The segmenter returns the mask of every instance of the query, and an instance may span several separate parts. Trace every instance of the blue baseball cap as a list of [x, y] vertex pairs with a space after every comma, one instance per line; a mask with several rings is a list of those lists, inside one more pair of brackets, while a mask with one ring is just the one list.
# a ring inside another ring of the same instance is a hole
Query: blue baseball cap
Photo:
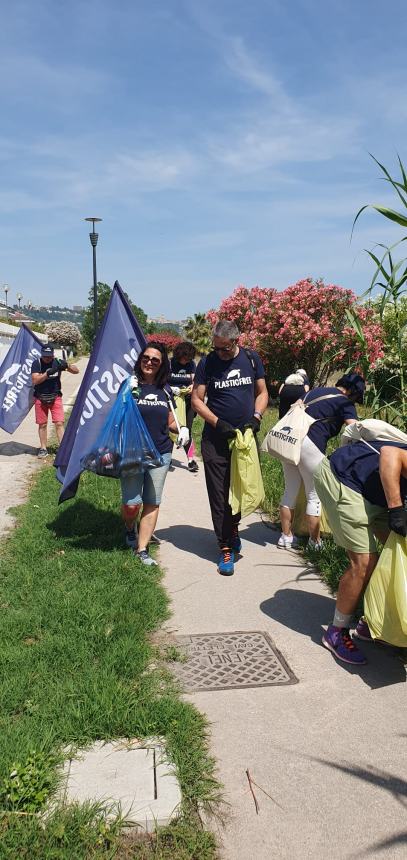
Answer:
[[44, 344], [41, 349], [41, 357], [48, 358], [46, 357], [51, 357], [51, 359], [54, 355], [54, 348], [49, 344]]

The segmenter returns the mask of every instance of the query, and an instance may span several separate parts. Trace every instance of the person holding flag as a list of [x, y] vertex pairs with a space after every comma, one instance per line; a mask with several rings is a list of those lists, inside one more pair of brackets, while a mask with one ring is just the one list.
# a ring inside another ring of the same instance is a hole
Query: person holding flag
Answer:
[[[140, 352], [134, 368], [134, 375], [131, 380], [132, 392], [143, 420], [154, 444], [161, 456], [163, 465], [142, 472], [121, 477], [122, 505], [122, 514], [125, 525], [125, 541], [142, 563], [148, 566], [157, 565], [147, 551], [157, 522], [163, 489], [171, 461], [172, 443], [168, 432], [178, 432], [177, 444], [183, 446], [188, 443], [189, 433], [186, 427], [179, 427], [176, 419], [171, 390], [167, 382], [170, 372], [170, 366], [166, 346], [157, 341], [151, 341]], [[139, 527], [137, 535], [136, 520], [142, 505]]]
[[48, 418], [49, 413], [54, 424], [58, 442], [61, 443], [64, 432], [64, 414], [61, 385], [61, 372], [66, 371], [76, 375], [80, 372], [76, 365], [69, 365], [65, 359], [57, 359], [54, 355], [54, 349], [51, 344], [44, 344], [41, 349], [41, 356], [32, 362], [31, 375], [34, 391], [34, 397], [35, 419], [38, 426], [40, 445], [38, 453], [39, 459], [48, 457], [47, 442]]

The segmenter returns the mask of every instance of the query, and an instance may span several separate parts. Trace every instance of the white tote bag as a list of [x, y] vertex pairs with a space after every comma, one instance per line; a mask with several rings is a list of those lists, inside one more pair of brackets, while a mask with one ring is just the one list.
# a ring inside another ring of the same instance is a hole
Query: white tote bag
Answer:
[[[330, 420], [328, 419], [315, 419], [306, 412], [307, 404], [300, 400], [270, 429], [261, 446], [261, 451], [267, 453], [276, 458], [294, 465], [298, 465], [301, 455], [301, 445], [311, 426], [317, 420]], [[308, 405], [312, 405], [323, 400], [345, 395], [328, 394], [314, 399]]]

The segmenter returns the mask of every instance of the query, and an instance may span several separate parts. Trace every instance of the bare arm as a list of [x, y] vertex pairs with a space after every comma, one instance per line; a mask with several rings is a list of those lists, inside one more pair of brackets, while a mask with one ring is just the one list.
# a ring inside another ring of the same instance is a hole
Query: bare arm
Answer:
[[212, 412], [204, 402], [207, 387], [203, 384], [199, 385], [194, 384], [191, 399], [191, 405], [194, 411], [214, 428], [216, 426], [218, 419], [216, 415]]
[[74, 364], [70, 365], [68, 365], [67, 370], [69, 372], [73, 374], [78, 374], [79, 372], [79, 368]]
[[380, 453], [379, 472], [381, 481], [389, 508], [399, 507], [403, 505], [403, 501], [400, 494], [400, 476], [407, 477], [407, 452], [406, 450], [386, 445], [382, 447]]
[[45, 372], [43, 373], [32, 373], [31, 376], [32, 380], [32, 384], [35, 386], [40, 384], [45, 381], [48, 377], [47, 373]]
[[265, 380], [264, 378], [255, 380], [255, 385], [254, 389], [255, 395], [255, 399], [254, 412], [257, 412], [263, 414], [268, 406], [268, 402], [269, 398]]

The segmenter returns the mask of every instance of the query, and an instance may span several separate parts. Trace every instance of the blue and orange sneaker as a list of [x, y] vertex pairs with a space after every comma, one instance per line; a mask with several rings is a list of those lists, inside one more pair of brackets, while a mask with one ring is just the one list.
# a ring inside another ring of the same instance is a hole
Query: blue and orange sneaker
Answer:
[[231, 550], [227, 548], [222, 548], [218, 564], [218, 572], [222, 575], [229, 576], [234, 574], [234, 554]]
[[340, 660], [346, 663], [359, 666], [364, 665], [368, 662], [365, 657], [357, 647], [352, 639], [348, 628], [341, 628], [331, 625], [327, 629], [322, 638], [322, 644], [328, 649]]
[[231, 548], [233, 552], [237, 554], [241, 552], [242, 544], [238, 529], [238, 525], [233, 526], [231, 542]]

